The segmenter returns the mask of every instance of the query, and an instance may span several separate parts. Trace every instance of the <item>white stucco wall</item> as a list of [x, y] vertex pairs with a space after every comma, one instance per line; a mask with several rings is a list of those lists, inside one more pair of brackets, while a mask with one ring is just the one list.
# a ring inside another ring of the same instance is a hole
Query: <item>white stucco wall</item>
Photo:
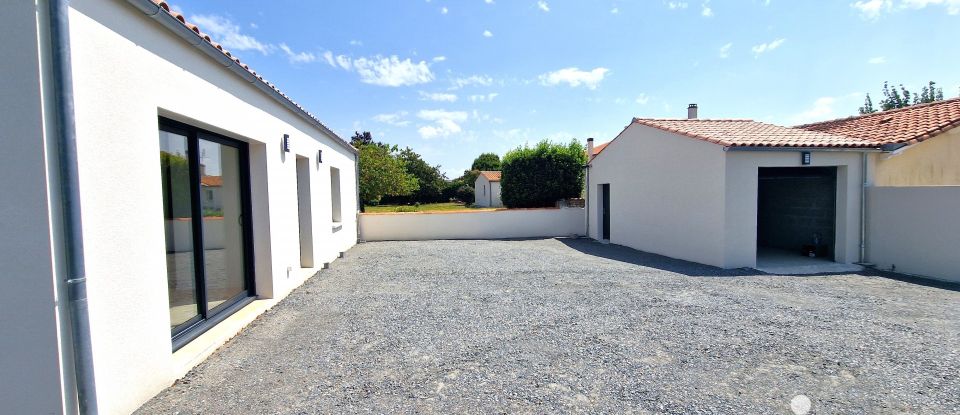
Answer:
[[[167, 386], [233, 333], [222, 333], [207, 346], [186, 347], [175, 354], [171, 350], [158, 141], [158, 116], [163, 116], [249, 143], [254, 251], [256, 287], [259, 298], [282, 299], [316, 269], [300, 269], [295, 155], [310, 158], [315, 265], [330, 262], [356, 242], [357, 210], [354, 155], [289, 110], [125, 2], [109, 0], [73, 0], [70, 16], [85, 249], [95, 370], [101, 414], [127, 414]], [[18, 42], [3, 42], [5, 60], [0, 65], [9, 84], [0, 100], [6, 149], [0, 156], [0, 190], [18, 197], [18, 204], [4, 203], [0, 255], [16, 255], [20, 258], [2, 258], [3, 275], [22, 280], [3, 292], [0, 372], [19, 376], [0, 376], [0, 400], [11, 413], [60, 413], [60, 371], [70, 367], [58, 363], [57, 328], [52, 249], [56, 226], [50, 227], [58, 208], [47, 192], [58, 184], [46, 171], [45, 154], [55, 149], [44, 147], [38, 82], [36, 8], [27, 2], [15, 2], [4, 9], [0, 35]], [[339, 229], [332, 228], [329, 167], [341, 170], [342, 223]], [[282, 134], [290, 134], [292, 152], [284, 154], [279, 150]], [[317, 164], [317, 150], [323, 150], [323, 164]]]
[[57, 270], [62, 266], [54, 259], [61, 238], [51, 230], [60, 217], [48, 208], [56, 201], [56, 195], [50, 193], [50, 178], [57, 173], [50, 165], [56, 155], [56, 148], [45, 146], [45, 131], [52, 126], [41, 117], [48, 103], [43, 99], [42, 92], [49, 80], [41, 77], [41, 61], [47, 62], [39, 53], [38, 43], [46, 40], [38, 37], [44, 24], [37, 19], [45, 14], [33, 1], [4, 2], [0, 20], [0, 72], [3, 76], [3, 89], [0, 95], [0, 143], [4, 144], [0, 156], [0, 278], [4, 282], [0, 294], [0, 412], [12, 414], [43, 414], [58, 413], [63, 411], [62, 392], [71, 386], [61, 384], [60, 321], [62, 308], [58, 306], [55, 290]]
[[[756, 267], [758, 168], [763, 167], [801, 167], [801, 151], [727, 151], [726, 183], [724, 211], [725, 235], [724, 248], [725, 268]], [[859, 261], [861, 162], [861, 152], [812, 152], [811, 157], [811, 166], [837, 166], [837, 211], [835, 250], [836, 262], [851, 263]]]
[[494, 211], [394, 213], [385, 214], [367, 213], [360, 215], [360, 238], [365, 241], [460, 239], [493, 239], [584, 235], [584, 208], [545, 208], [543, 209], [511, 209]]
[[957, 218], [960, 211], [960, 186], [923, 186], [919, 187], [869, 187], [867, 194], [868, 203], [867, 218], [867, 261], [884, 270], [889, 270], [960, 283], [960, 222]]
[[873, 159], [873, 184], [877, 186], [953, 186], [960, 185], [960, 128], [954, 128], [931, 138], [890, 153], [874, 154]]
[[592, 160], [589, 175], [589, 229], [591, 237], [597, 238], [601, 226], [598, 185], [610, 183], [611, 203], [610, 242], [647, 252], [718, 266], [726, 265], [723, 246], [724, 238], [724, 153], [721, 146], [677, 135], [634, 123], [626, 129], [599, 154]]
[[492, 207], [503, 207], [501, 196], [501, 182], [497, 181], [495, 182], [491, 182], [490, 186], [492, 199]]

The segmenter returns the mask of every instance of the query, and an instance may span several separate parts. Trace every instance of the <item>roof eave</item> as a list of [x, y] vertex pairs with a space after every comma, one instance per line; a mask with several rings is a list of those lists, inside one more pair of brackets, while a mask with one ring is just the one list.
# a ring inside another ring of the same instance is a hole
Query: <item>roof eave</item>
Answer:
[[803, 147], [797, 146], [724, 146], [723, 151], [755, 152], [793, 152], [800, 151], [823, 152], [879, 152], [886, 151], [881, 147], [815, 147], [807, 146]]
[[189, 44], [197, 48], [259, 89], [288, 109], [328, 136], [339, 145], [353, 154], [359, 154], [357, 149], [323, 124], [304, 109], [287, 97], [266, 81], [252, 73], [231, 56], [229, 56], [212, 44], [206, 41], [197, 33], [157, 4], [150, 0], [126, 0], [132, 5], [149, 17], [157, 21], [166, 28], [183, 39]]

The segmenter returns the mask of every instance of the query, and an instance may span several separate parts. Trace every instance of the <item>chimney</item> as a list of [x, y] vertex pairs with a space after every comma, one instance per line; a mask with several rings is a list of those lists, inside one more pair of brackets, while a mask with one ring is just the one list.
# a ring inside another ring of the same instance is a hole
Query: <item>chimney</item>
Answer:
[[690, 120], [697, 119], [698, 117], [698, 105], [695, 103], [690, 103], [688, 107], [688, 119]]
[[594, 138], [588, 138], [586, 147], [587, 149], [587, 154], [588, 162], [593, 159], [594, 151]]

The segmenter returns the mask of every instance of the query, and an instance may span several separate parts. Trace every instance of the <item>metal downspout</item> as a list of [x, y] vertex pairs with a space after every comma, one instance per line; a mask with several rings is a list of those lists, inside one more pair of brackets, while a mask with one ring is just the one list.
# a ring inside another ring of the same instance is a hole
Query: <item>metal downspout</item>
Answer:
[[66, 281], [71, 336], [73, 340], [74, 370], [80, 414], [97, 414], [98, 412], [92, 353], [85, 270], [78, 173], [77, 142], [76, 134], [68, 15], [69, 11], [69, 0], [49, 0], [49, 12], [53, 85], [54, 113], [56, 128], [55, 132], [58, 151], [59, 186], [64, 240], [63, 253], [66, 272]]
[[584, 166], [585, 172], [585, 178], [586, 186], [584, 207], [585, 211], [585, 237], [589, 239], [590, 223], [590, 172], [590, 159]]
[[868, 184], [867, 175], [867, 153], [861, 153], [861, 176], [862, 180], [860, 192], [860, 246], [859, 261], [861, 264], [866, 263], [866, 188]]

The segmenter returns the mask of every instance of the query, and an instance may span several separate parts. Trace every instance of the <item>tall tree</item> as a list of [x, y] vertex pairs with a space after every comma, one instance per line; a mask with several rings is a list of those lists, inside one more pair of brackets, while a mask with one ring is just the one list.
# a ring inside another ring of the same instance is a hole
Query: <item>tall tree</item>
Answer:
[[867, 93], [863, 106], [859, 108], [859, 114], [867, 114], [874, 113], [877, 111], [874, 107], [869, 93]]
[[378, 204], [384, 196], [399, 196], [408, 195], [418, 190], [419, 186], [417, 179], [405, 171], [405, 163], [396, 156], [396, 146], [390, 147], [384, 145], [366, 144], [359, 147], [360, 153], [359, 167], [360, 179], [360, 199], [365, 204]]
[[532, 147], [521, 147], [506, 153], [503, 159], [501, 185], [501, 195], [503, 203], [510, 208], [553, 207], [555, 202], [561, 199], [581, 196], [584, 185], [584, 165], [587, 161], [584, 146], [574, 139], [569, 144], [555, 143], [545, 140]]
[[498, 155], [493, 153], [483, 153], [475, 159], [472, 164], [471, 170], [492, 171], [497, 171], [501, 170], [501, 161]]
[[355, 134], [351, 138], [351, 143], [354, 147], [359, 149], [361, 146], [369, 144], [374, 144], [373, 138], [371, 133], [367, 131], [362, 132], [356, 132], [355, 130]]
[[406, 148], [397, 154], [398, 159], [404, 163], [404, 168], [407, 173], [417, 179], [420, 188], [407, 196], [393, 197], [389, 198], [390, 203], [399, 203], [403, 204], [418, 203], [433, 203], [442, 201], [443, 197], [442, 192], [448, 180], [440, 170], [440, 166], [431, 166], [421, 158], [421, 156], [410, 148]]
[[[930, 81], [927, 86], [923, 86], [920, 93], [913, 93], [899, 83], [899, 88], [890, 86], [889, 82], [884, 82], [882, 93], [885, 97], [879, 103], [881, 110], [885, 111], [893, 109], [903, 108], [918, 104], [934, 102], [943, 100], [943, 93], [942, 88], [937, 88], [935, 82]], [[860, 114], [868, 114], [874, 112], [872, 104], [868, 93], [864, 106], [860, 108]]]

